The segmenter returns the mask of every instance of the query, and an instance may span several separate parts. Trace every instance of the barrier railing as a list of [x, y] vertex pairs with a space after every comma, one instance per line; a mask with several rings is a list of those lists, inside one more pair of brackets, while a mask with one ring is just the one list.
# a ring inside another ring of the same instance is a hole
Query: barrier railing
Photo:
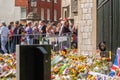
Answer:
[[58, 50], [62, 49], [66, 47], [67, 48], [71, 48], [71, 36], [56, 36], [52, 37], [43, 37], [42, 39], [42, 43], [45, 44], [49, 44], [53, 45], [53, 50]]
[[60, 35], [51, 35], [46, 37], [46, 34], [16, 34], [12, 36], [9, 37], [8, 40], [6, 47], [8, 51], [8, 52], [12, 53], [15, 52], [15, 46], [18, 45], [32, 45], [47, 44], [51, 44], [52, 45], [52, 49], [56, 51], [57, 50], [59, 50], [66, 47], [69, 48], [71, 48], [71, 33], [66, 33], [59, 36]]

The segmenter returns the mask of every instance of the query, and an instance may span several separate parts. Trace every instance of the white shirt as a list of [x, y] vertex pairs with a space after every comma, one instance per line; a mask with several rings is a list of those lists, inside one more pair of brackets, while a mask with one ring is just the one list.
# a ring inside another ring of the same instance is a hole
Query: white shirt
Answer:
[[41, 31], [43, 26], [39, 25], [38, 27], [39, 31]]
[[4, 37], [8, 37], [9, 32], [8, 27], [4, 26], [3, 25], [0, 29], [1, 38], [3, 36]]

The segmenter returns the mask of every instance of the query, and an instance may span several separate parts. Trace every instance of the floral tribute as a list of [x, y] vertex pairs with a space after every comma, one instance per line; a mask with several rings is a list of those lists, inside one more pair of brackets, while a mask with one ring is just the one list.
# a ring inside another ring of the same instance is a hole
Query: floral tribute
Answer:
[[[116, 70], [116, 76], [112, 77], [109, 76], [111, 65], [112, 67], [111, 56], [109, 58], [101, 57], [97, 53], [93, 55], [83, 55], [77, 52], [77, 49], [63, 49], [57, 52], [52, 51], [51, 54], [51, 80], [120, 80], [120, 70]], [[0, 80], [16, 80], [16, 55], [14, 54], [0, 54]]]
[[111, 58], [100, 57], [98, 53], [97, 53], [93, 55], [83, 55], [78, 53], [76, 49], [68, 50], [69, 49], [64, 49], [58, 52], [52, 52], [51, 61], [51, 79], [54, 80], [120, 80], [120, 77], [118, 76], [110, 77], [109, 75], [110, 71], [110, 67], [112, 66]]

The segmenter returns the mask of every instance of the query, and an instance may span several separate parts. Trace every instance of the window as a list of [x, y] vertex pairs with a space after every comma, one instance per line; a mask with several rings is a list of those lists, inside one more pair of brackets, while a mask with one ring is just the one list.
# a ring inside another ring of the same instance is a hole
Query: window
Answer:
[[41, 20], [44, 20], [44, 8], [41, 8]]
[[47, 9], [47, 20], [50, 20], [50, 9]]
[[54, 10], [54, 21], [57, 21], [57, 12], [58, 11]]
[[37, 2], [35, 1], [33, 2], [31, 2], [31, 7], [36, 7], [37, 6]]
[[64, 15], [65, 19], [67, 16], [67, 12], [66, 10], [64, 14], [65, 16]]
[[21, 19], [25, 19], [26, 17], [26, 8], [21, 8]]
[[54, 0], [54, 3], [57, 3], [57, 0]]
[[50, 2], [50, 0], [47, 0], [47, 2]]

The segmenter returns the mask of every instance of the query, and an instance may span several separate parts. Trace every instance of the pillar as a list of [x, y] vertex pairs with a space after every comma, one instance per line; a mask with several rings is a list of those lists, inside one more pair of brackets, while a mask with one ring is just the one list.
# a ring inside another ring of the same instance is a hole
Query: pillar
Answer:
[[84, 54], [89, 55], [94, 54], [96, 50], [96, 0], [79, 0], [78, 3], [78, 18], [79, 22], [78, 25], [79, 23], [78, 28], [78, 49], [80, 54]]

